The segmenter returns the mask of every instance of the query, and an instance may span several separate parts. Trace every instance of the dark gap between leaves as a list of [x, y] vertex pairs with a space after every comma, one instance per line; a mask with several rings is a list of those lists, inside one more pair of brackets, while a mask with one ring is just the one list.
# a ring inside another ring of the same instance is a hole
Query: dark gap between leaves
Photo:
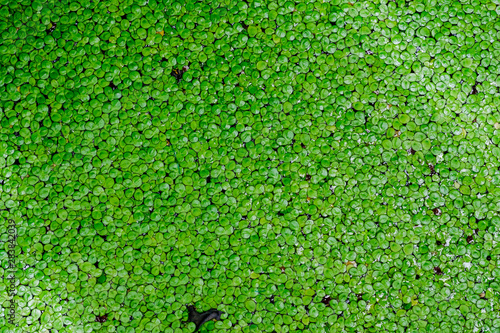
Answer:
[[187, 322], [191, 322], [195, 323], [196, 327], [195, 332], [196, 332], [200, 329], [203, 324], [207, 322], [215, 319], [216, 320], [220, 320], [220, 316], [224, 313], [221, 311], [219, 311], [215, 309], [211, 309], [207, 311], [201, 313], [197, 312], [197, 311], [193, 305], [189, 305], [191, 306], [187, 306], [188, 312], [188, 318]]
[[320, 301], [327, 306], [331, 305], [330, 304], [330, 302], [332, 299], [329, 295], [325, 295], [327, 296], [324, 296], [322, 300]]

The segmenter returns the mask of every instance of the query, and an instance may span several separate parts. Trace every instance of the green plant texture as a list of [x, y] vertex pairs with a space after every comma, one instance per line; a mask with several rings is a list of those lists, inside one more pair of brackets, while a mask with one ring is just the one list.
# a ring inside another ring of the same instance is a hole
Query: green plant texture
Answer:
[[[0, 319], [0, 332], [136, 333], [249, 332], [500, 332], [500, 17], [500, 0], [328, 1], [194, 0], [0, 0]], [[207, 320], [188, 321], [188, 310], [195, 307]], [[15, 222], [16, 247], [10, 244], [11, 221]], [[15, 306], [15, 322], [9, 323], [9, 307]], [[12, 296], [8, 276], [12, 276], [16, 292]]]

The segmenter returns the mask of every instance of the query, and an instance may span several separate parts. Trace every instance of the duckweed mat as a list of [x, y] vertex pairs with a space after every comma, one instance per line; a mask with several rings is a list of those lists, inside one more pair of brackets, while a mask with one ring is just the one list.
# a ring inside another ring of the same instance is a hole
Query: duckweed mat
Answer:
[[0, 274], [0, 332], [133, 333], [225, 332], [500, 332], [499, 235], [500, 213], [500, 0], [348, 1], [214, 1], [100, 0], [58, 1], [0, 0]]

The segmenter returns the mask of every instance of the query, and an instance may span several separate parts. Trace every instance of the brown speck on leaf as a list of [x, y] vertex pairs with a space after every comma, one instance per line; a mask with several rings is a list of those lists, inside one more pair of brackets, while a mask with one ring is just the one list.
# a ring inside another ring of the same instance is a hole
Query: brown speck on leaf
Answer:
[[400, 137], [401, 131], [399, 130], [397, 130], [394, 135], [394, 137]]
[[301, 146], [304, 150], [306, 147], [307, 146], [303, 143], [301, 143]]
[[348, 261], [344, 264], [347, 266], [352, 265], [355, 267], [357, 267], [357, 263], [354, 261]]
[[321, 302], [327, 306], [329, 306], [331, 299], [332, 298], [328, 295], [327, 295], [323, 297], [321, 301]]
[[430, 164], [428, 165], [431, 172], [430, 174], [431, 176], [436, 174], [435, 170], [434, 165]]
[[101, 323], [103, 323], [107, 321], [107, 316], [106, 314], [102, 316], [96, 316], [96, 320], [94, 321]]
[[433, 212], [436, 216], [440, 216], [442, 213], [440, 209], [439, 208], [435, 208], [432, 210]]
[[434, 266], [434, 270], [435, 274], [439, 275], [443, 275], [443, 273], [440, 267], [436, 266], [435, 268]]
[[485, 292], [482, 292], [480, 295], [481, 298], [485, 298]]
[[167, 147], [168, 146], [170, 146], [170, 142], [168, 139], [166, 142]]
[[162, 31], [158, 31], [155, 33], [162, 35], [160, 36], [164, 36], [164, 31], [163, 30]]
[[413, 148], [411, 148], [407, 150], [408, 152], [408, 154], [414, 155], [416, 152]]
[[283, 266], [280, 267], [282, 273], [285, 273], [285, 267]]
[[311, 179], [311, 175], [307, 174], [305, 177], [306, 182], [307, 181], [310, 181]]

